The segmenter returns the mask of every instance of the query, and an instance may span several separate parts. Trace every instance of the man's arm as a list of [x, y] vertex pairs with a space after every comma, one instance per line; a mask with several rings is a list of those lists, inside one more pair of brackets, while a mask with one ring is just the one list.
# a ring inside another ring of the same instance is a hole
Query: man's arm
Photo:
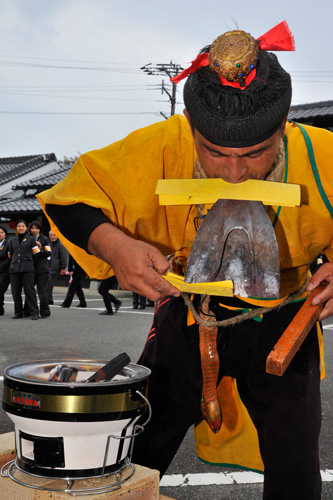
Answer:
[[154, 301], [168, 295], [179, 296], [180, 292], [160, 276], [169, 269], [169, 262], [158, 249], [144, 242], [133, 239], [111, 224], [102, 211], [91, 206], [80, 203], [68, 206], [46, 204], [46, 211], [51, 217], [64, 236], [71, 242], [107, 263], [113, 268], [121, 289], [130, 290], [145, 296]]
[[68, 260], [69, 256], [67, 249], [64, 246], [60, 240], [58, 240], [59, 245], [58, 248], [59, 252], [60, 270], [60, 274], [65, 274], [65, 271], [68, 264]]
[[169, 261], [162, 255], [160, 251], [151, 245], [141, 241], [136, 240], [126, 235], [119, 229], [108, 223], [105, 223], [98, 226], [91, 234], [88, 241], [88, 251], [108, 263], [113, 268], [119, 284], [122, 289], [130, 290], [145, 296], [154, 301], [162, 298], [168, 295], [179, 296], [180, 294], [179, 290], [167, 282], [161, 275], [167, 271], [169, 267]]
[[102, 211], [89, 205], [82, 203], [76, 203], [76, 204], [64, 206], [53, 204], [46, 204], [45, 209], [47, 214], [49, 215], [65, 237], [71, 242], [87, 251], [88, 241], [91, 232], [99, 225], [109, 221]]

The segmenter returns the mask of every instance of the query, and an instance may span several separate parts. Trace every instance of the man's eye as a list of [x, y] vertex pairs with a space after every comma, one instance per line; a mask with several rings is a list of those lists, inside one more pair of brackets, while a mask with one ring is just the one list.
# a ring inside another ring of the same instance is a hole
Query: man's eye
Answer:
[[261, 152], [258, 152], [251, 154], [248, 155], [249, 158], [256, 158], [260, 157], [263, 153], [263, 151], [259, 151]]

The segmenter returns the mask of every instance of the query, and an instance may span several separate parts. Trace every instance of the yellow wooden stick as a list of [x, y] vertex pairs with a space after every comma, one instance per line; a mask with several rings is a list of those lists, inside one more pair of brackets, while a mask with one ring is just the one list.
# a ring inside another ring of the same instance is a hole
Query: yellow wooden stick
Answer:
[[299, 185], [276, 182], [264, 181], [250, 179], [241, 183], [234, 184], [226, 182], [221, 179], [167, 179], [158, 181], [156, 191], [159, 196], [159, 201], [160, 205], [210, 204], [214, 204], [219, 199], [234, 199], [260, 201], [266, 205], [295, 207], [300, 205], [301, 201], [301, 191]]
[[233, 282], [230, 280], [221, 281], [217, 282], [197, 283], [186, 283], [183, 277], [171, 272], [167, 272], [163, 277], [170, 283], [178, 289], [183, 292], [198, 294], [202, 294], [222, 296], [233, 297]]

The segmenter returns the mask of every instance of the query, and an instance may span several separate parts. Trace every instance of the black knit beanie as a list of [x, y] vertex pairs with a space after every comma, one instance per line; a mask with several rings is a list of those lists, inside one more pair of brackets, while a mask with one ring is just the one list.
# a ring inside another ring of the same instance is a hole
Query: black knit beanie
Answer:
[[252, 146], [265, 140], [275, 133], [281, 125], [290, 108], [292, 91], [290, 75], [282, 68], [275, 54], [265, 51], [260, 51], [258, 55], [255, 79], [243, 90], [221, 84], [219, 76], [207, 66], [201, 68], [189, 75], [184, 87], [184, 102], [192, 124], [208, 141], [219, 146], [239, 148]]

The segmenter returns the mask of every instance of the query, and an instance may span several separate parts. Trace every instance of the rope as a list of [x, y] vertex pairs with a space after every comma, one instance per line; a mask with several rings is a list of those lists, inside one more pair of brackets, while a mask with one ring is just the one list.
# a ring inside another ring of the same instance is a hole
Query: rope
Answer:
[[239, 324], [258, 315], [265, 314], [274, 310], [278, 310], [290, 303], [299, 298], [305, 290], [311, 276], [309, 276], [299, 290], [290, 295], [283, 301], [279, 304], [273, 307], [268, 307], [258, 308], [252, 311], [242, 314], [236, 316], [225, 320], [218, 321], [204, 320], [196, 310], [193, 303], [190, 299], [188, 294], [182, 292], [181, 295], [185, 303], [189, 308], [194, 318], [201, 326], [210, 327], [223, 327], [232, 326], [236, 324]]

